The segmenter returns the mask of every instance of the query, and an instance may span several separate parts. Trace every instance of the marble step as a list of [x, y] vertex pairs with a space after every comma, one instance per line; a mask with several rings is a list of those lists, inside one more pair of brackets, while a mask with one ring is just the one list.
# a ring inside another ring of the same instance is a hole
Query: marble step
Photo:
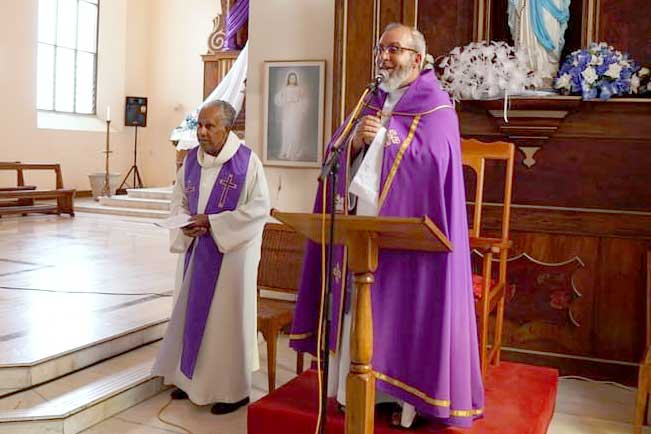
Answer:
[[152, 199], [134, 198], [122, 195], [122, 196], [115, 195], [110, 197], [103, 196], [99, 198], [99, 203], [103, 206], [126, 208], [169, 211], [170, 207], [170, 201], [162, 199]]
[[112, 206], [103, 206], [91, 199], [89, 200], [83, 200], [75, 201], [75, 212], [112, 215], [132, 217], [153, 218], [160, 219], [169, 217], [169, 211], [147, 209], [127, 208]]
[[131, 189], [127, 189], [127, 194], [130, 198], [153, 199], [166, 200], [170, 201], [172, 198], [172, 187], [162, 187], [160, 188], [151, 188]]
[[73, 318], [66, 324], [61, 322], [36, 328], [24, 334], [14, 333], [6, 340], [0, 342], [0, 396], [37, 385], [49, 381], [138, 347], [162, 339], [167, 326], [172, 305], [172, 297], [143, 296], [134, 300], [119, 301], [113, 306], [92, 312], [93, 320], [84, 322], [84, 330], [79, 330], [79, 322]]
[[162, 219], [169, 217], [169, 211], [164, 211], [152, 209], [124, 208], [113, 206], [103, 206], [96, 202], [89, 202], [77, 204], [75, 201], [75, 212], [85, 212], [95, 214], [101, 214], [122, 216], [129, 217], [138, 217]]
[[161, 377], [151, 377], [150, 370], [159, 347], [157, 343], [143, 347], [40, 386], [0, 399], [0, 434], [54, 434], [76, 434], [102, 421], [155, 395], [164, 388]]

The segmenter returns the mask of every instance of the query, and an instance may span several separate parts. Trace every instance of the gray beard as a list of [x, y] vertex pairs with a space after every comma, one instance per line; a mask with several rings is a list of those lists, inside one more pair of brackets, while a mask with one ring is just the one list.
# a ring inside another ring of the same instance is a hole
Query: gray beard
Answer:
[[385, 92], [391, 93], [403, 86], [406, 80], [410, 73], [409, 68], [405, 67], [399, 67], [399, 68], [390, 73], [386, 79], [378, 87]]

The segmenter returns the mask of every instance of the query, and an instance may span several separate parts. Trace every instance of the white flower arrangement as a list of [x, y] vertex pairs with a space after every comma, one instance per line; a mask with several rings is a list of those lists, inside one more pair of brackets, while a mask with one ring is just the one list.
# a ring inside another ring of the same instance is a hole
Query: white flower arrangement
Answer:
[[649, 95], [651, 96], [651, 71], [648, 67], [643, 67], [633, 75], [631, 79], [631, 94], [644, 96]]
[[526, 90], [542, 86], [542, 79], [528, 68], [522, 52], [504, 42], [483, 42], [473, 42], [463, 47], [455, 47], [437, 66], [443, 70], [439, 77], [442, 87], [455, 99], [489, 99], [520, 94]]

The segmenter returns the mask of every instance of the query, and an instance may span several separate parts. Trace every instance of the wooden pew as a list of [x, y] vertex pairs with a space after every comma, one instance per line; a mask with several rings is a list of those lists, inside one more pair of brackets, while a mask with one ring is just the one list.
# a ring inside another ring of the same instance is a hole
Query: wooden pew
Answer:
[[[0, 216], [10, 214], [45, 213], [68, 214], [74, 217], [74, 201], [75, 189], [64, 189], [61, 169], [59, 164], [38, 164], [14, 162], [0, 162], [0, 171], [16, 171], [16, 186], [0, 188]], [[40, 189], [32, 185], [25, 185], [24, 172], [31, 170], [50, 170], [55, 172], [55, 189]], [[54, 201], [57, 203], [35, 203], [43, 200]]]

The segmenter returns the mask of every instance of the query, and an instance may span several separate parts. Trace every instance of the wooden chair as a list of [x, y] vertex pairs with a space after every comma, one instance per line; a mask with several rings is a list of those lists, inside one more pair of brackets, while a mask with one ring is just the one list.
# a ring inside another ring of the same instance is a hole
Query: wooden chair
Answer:
[[[264, 229], [261, 258], [258, 274], [258, 302], [257, 325], [267, 344], [267, 355], [269, 394], [275, 390], [276, 370], [277, 338], [282, 329], [291, 325], [295, 306], [295, 302], [260, 297], [260, 290], [268, 290], [296, 295], [300, 277], [305, 242], [305, 238], [283, 224], [267, 223]], [[299, 375], [303, 370], [303, 353], [297, 353], [296, 371]]]
[[651, 250], [646, 251], [646, 277], [647, 275], [646, 287], [646, 354], [640, 365], [639, 371], [638, 384], [636, 399], [634, 421], [634, 434], [642, 434], [642, 424], [648, 424], [647, 415], [650, 387], [651, 389]]
[[[463, 165], [472, 169], [476, 176], [472, 225], [470, 231], [470, 248], [482, 254], [482, 271], [480, 275], [473, 275], [473, 286], [478, 323], [479, 346], [482, 370], [482, 377], [486, 376], [488, 364], [499, 365], [507, 280], [507, 266], [508, 252], [511, 244], [509, 238], [509, 228], [514, 158], [514, 144], [505, 142], [484, 143], [474, 139], [462, 139], [461, 146]], [[505, 176], [501, 228], [498, 238], [490, 238], [481, 236], [481, 226], [483, 206], [483, 192], [487, 160], [502, 160], [505, 165]], [[494, 335], [490, 351], [488, 342], [489, 316], [495, 310], [496, 312]], [[495, 255], [499, 261], [497, 279], [493, 277], [492, 267]]]

